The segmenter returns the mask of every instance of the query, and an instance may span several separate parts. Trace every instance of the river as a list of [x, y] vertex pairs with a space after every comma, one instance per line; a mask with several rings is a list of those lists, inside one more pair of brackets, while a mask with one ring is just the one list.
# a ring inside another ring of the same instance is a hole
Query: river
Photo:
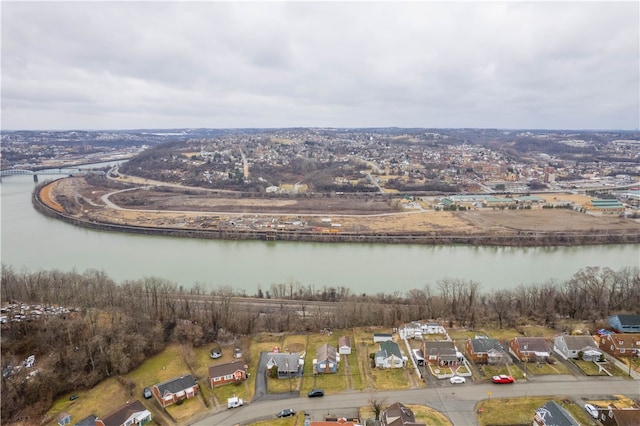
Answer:
[[608, 267], [615, 270], [640, 265], [640, 245], [606, 245], [571, 247], [492, 247], [316, 243], [273, 241], [225, 241], [188, 239], [103, 232], [77, 227], [42, 215], [32, 207], [30, 197], [35, 184], [29, 175], [3, 177], [0, 185], [1, 197], [0, 261], [18, 271], [58, 270], [83, 272], [89, 269], [101, 270], [118, 282], [152, 276], [170, 280], [186, 288], [200, 285], [208, 290], [229, 286], [248, 295], [254, 295], [259, 287], [267, 291], [272, 284], [294, 282], [317, 289], [340, 286], [348, 287], [354, 293], [403, 292], [447, 279], [471, 280], [480, 284], [483, 291], [516, 287], [520, 284], [543, 283], [552, 280], [560, 283], [587, 266]]

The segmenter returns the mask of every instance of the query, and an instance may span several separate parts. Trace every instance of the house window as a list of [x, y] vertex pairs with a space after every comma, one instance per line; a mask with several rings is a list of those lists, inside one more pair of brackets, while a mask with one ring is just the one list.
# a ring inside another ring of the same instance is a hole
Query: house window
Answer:
[[621, 348], [619, 352], [622, 354], [625, 353], [625, 349], [623, 348]]
[[224, 378], [225, 380], [229, 380], [233, 379], [233, 375], [232, 374], [230, 375], [225, 375]]
[[214, 382], [222, 381], [221, 380], [223, 379], [220, 377], [215, 377], [213, 378]]

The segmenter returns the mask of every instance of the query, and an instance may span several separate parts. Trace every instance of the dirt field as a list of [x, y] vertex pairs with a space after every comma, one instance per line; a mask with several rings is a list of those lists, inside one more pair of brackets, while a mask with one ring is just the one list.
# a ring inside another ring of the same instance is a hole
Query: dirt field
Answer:
[[[41, 196], [46, 203], [58, 211], [62, 206], [67, 213], [79, 218], [101, 222], [157, 227], [167, 226], [200, 229], [204, 226], [219, 226], [224, 223], [243, 221], [252, 225], [269, 223], [288, 224], [299, 221], [309, 226], [329, 226], [341, 232], [425, 232], [467, 235], [479, 233], [507, 234], [522, 231], [574, 231], [613, 230], [640, 234], [640, 223], [635, 220], [620, 218], [616, 215], [597, 215], [581, 213], [568, 209], [496, 210], [489, 208], [456, 212], [425, 210], [415, 207], [402, 211], [393, 203], [377, 201], [343, 200], [338, 198], [316, 199], [274, 199], [209, 196], [198, 194], [180, 194], [152, 189], [119, 191], [113, 189], [88, 186], [82, 177], [60, 179], [42, 191]], [[584, 203], [588, 198], [584, 196], [564, 194], [548, 194], [544, 199]]]

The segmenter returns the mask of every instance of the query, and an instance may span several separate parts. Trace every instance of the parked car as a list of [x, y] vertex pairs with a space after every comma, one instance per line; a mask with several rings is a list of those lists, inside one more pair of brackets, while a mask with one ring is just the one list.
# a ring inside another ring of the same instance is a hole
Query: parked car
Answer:
[[499, 375], [497, 376], [493, 376], [492, 378], [492, 382], [498, 384], [504, 384], [513, 383], [515, 379], [511, 376], [507, 375]]
[[236, 359], [242, 358], [242, 352], [240, 348], [235, 348], [233, 357]]
[[585, 411], [595, 419], [597, 419], [599, 415], [599, 411], [598, 410], [594, 405], [586, 403], [584, 406]]
[[235, 396], [231, 398], [228, 398], [228, 402], [227, 406], [229, 409], [232, 408], [240, 407], [244, 405], [244, 400]]
[[450, 383], [455, 384], [462, 384], [466, 383], [466, 379], [464, 377], [455, 375], [457, 376], [452, 376], [450, 379]]
[[324, 395], [324, 393], [322, 389], [313, 389], [309, 391], [308, 396], [309, 398], [316, 397], [323, 397]]
[[69, 399], [71, 401], [73, 401], [79, 398], [79, 395], [78, 394], [74, 394], [70, 396]]
[[152, 393], [148, 387], [145, 387], [143, 390], [143, 395], [145, 399], [149, 399], [152, 398]]
[[213, 348], [210, 353], [210, 358], [214, 359], [218, 359], [222, 357], [222, 349], [218, 347], [214, 348]]
[[287, 417], [295, 415], [295, 413], [294, 409], [290, 408], [288, 408], [281, 411], [277, 414], [277, 417], [280, 418]]

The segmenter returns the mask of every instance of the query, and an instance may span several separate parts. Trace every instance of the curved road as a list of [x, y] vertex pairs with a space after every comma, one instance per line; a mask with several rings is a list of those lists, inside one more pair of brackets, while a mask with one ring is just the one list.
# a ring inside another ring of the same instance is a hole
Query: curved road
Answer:
[[318, 421], [329, 415], [340, 415], [353, 412], [355, 408], [368, 405], [371, 398], [384, 399], [385, 405], [395, 403], [425, 405], [444, 413], [455, 426], [464, 426], [477, 425], [475, 407], [477, 402], [491, 397], [496, 398], [563, 395], [577, 400], [581, 398], [598, 399], [608, 399], [615, 394], [624, 394], [636, 399], [640, 397], [640, 382], [618, 377], [591, 378], [568, 376], [539, 377], [532, 381], [507, 385], [481, 384], [477, 385], [467, 384], [408, 390], [371, 392], [364, 391], [350, 392], [311, 399], [303, 397], [286, 400], [250, 403], [239, 409], [222, 411], [196, 421], [192, 426], [231, 426], [239, 424], [244, 425], [260, 420], [272, 419], [281, 409], [290, 408], [310, 414], [313, 421]]

